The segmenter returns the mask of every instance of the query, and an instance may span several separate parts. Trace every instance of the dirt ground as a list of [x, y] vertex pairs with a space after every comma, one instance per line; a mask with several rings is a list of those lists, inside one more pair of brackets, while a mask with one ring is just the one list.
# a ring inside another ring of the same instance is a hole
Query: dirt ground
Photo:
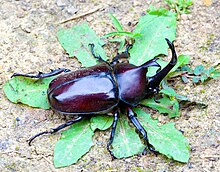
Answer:
[[[185, 85], [180, 82], [174, 86], [176, 91], [181, 94], [186, 95], [191, 99], [209, 104], [208, 108], [204, 109], [193, 107], [181, 110], [181, 117], [174, 120], [177, 128], [182, 130], [190, 142], [191, 152], [191, 156], [189, 162], [185, 164], [179, 163], [169, 159], [162, 155], [148, 154], [144, 156], [136, 156], [129, 158], [112, 161], [110, 156], [106, 150], [106, 146], [110, 130], [103, 132], [97, 132], [94, 137], [94, 147], [74, 165], [65, 168], [55, 169], [53, 165], [53, 151], [56, 141], [60, 138], [60, 133], [46, 137], [41, 137], [30, 148], [26, 141], [35, 134], [63, 123], [63, 119], [51, 110], [43, 110], [9, 102], [5, 96], [2, 89], [3, 85], [10, 77], [14, 72], [23, 73], [43, 71], [46, 72], [54, 68], [65, 67], [74, 70], [80, 67], [80, 63], [75, 59], [69, 59], [60, 45], [57, 40], [56, 35], [57, 30], [61, 27], [70, 27], [86, 20], [95, 32], [100, 36], [112, 30], [112, 26], [107, 13], [112, 12], [128, 31], [132, 30], [140, 17], [150, 4], [159, 6], [164, 4], [160, 1], [152, 1], [136, 0], [128, 1], [114, 0], [110, 1], [98, 0], [89, 1], [85, 0], [72, 1], [68, 0], [49, 0], [45, 1], [37, 0], [33, 1], [29, 0], [0, 0], [0, 103], [0, 171], [68, 171], [156, 171], [160, 172], [177, 171], [188, 171], [197, 172], [220, 171], [220, 89], [220, 79], [214, 80], [195, 86], [191, 83]], [[191, 13], [181, 15], [178, 22], [177, 35], [175, 44], [178, 54], [183, 54], [190, 55], [191, 59], [190, 63], [194, 66], [201, 64], [207, 67], [213, 66], [220, 62], [220, 0], [206, 1], [197, 0], [191, 8]], [[79, 15], [94, 9], [99, 9], [91, 14], [68, 22], [63, 24], [58, 24], [63, 20], [73, 16]], [[111, 53], [115, 53], [112, 48]], [[131, 25], [127, 25], [130, 21]]]

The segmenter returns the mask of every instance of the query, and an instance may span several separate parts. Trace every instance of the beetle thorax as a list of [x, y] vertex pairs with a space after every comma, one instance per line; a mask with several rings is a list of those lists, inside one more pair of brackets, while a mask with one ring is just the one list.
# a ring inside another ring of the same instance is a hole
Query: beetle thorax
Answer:
[[119, 99], [125, 103], [131, 105], [131, 106], [135, 106], [145, 97], [146, 93], [147, 80], [146, 75], [147, 69], [145, 68], [141, 68], [131, 64], [123, 63], [119, 63], [114, 66], [114, 74], [118, 85], [119, 93]]

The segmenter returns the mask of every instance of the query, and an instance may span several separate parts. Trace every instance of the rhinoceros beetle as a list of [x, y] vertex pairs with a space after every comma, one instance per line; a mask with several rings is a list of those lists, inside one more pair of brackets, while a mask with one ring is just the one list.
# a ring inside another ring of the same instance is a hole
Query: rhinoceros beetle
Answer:
[[36, 137], [45, 134], [51, 134], [56, 132], [81, 120], [85, 117], [91, 116], [97, 114], [105, 114], [112, 112], [114, 119], [112, 124], [112, 128], [109, 141], [107, 145], [107, 149], [114, 158], [114, 156], [110, 149], [110, 146], [113, 141], [119, 114], [122, 109], [126, 112], [128, 117], [137, 129], [143, 136], [146, 141], [148, 149], [152, 151], [155, 151], [152, 145], [148, 141], [147, 133], [138, 120], [135, 113], [132, 108], [138, 105], [141, 100], [159, 92], [159, 85], [162, 80], [175, 65], [177, 61], [177, 58], [174, 46], [167, 38], [166, 40], [168, 45], [172, 52], [172, 58], [168, 64], [161, 70], [159, 69], [155, 75], [151, 77], [146, 76], [149, 67], [154, 66], [161, 67], [157, 62], [157, 58], [150, 60], [139, 66], [127, 63], [120, 63], [119, 58], [127, 58], [129, 54], [127, 49], [127, 51], [114, 57], [110, 63], [104, 60], [100, 56], [96, 56], [94, 52], [94, 45], [91, 44], [92, 55], [101, 62], [101, 63], [94, 66], [75, 71], [71, 71], [66, 69], [60, 69], [54, 70], [49, 73], [40, 73], [36, 75], [22, 74], [13, 73], [12, 77], [17, 76], [22, 76], [39, 79], [57, 75], [65, 72], [64, 74], [57, 77], [50, 82], [47, 94], [49, 103], [52, 109], [61, 113], [74, 116], [75, 118], [51, 130], [42, 132], [32, 137], [29, 141], [29, 146]]

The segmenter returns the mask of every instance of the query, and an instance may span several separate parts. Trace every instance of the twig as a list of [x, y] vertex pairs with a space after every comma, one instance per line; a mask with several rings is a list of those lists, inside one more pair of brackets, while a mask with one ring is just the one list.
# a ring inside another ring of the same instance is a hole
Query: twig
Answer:
[[202, 155], [201, 157], [202, 159], [205, 158], [220, 158], [220, 155]]
[[99, 10], [100, 8], [101, 10], [101, 6], [98, 6], [98, 7], [86, 12], [75, 16], [64, 20], [57, 23], [55, 24], [62, 24], [72, 20], [74, 20], [82, 17], [93, 13]]
[[44, 156], [42, 156], [44, 160], [45, 159], [49, 164], [49, 168], [50, 167], [52, 171], [55, 171], [55, 169], [52, 162], [47, 158]]
[[12, 153], [16, 153], [20, 154], [20, 152], [12, 150], [5, 152], [0, 152], [0, 154], [7, 154]]

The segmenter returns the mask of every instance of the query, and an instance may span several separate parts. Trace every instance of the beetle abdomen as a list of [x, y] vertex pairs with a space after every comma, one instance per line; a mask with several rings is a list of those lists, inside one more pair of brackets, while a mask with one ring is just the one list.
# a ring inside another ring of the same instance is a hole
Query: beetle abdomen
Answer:
[[51, 81], [51, 83], [49, 85], [48, 93], [52, 91], [55, 88], [60, 85], [62, 85], [68, 82], [73, 81], [77, 79], [78, 79], [89, 76], [100, 75], [102, 72], [102, 75], [109, 75], [110, 72], [111, 74], [111, 67], [105, 64], [106, 63], [102, 63], [98, 65], [97, 65], [82, 69], [71, 72], [66, 73], [58, 77]]
[[51, 107], [57, 110], [62, 113], [71, 114], [86, 114], [95, 113], [95, 114], [108, 112], [118, 104], [118, 91], [112, 78], [110, 74], [103, 72], [98, 74], [86, 76], [72, 80], [57, 86], [48, 94], [48, 97]]

